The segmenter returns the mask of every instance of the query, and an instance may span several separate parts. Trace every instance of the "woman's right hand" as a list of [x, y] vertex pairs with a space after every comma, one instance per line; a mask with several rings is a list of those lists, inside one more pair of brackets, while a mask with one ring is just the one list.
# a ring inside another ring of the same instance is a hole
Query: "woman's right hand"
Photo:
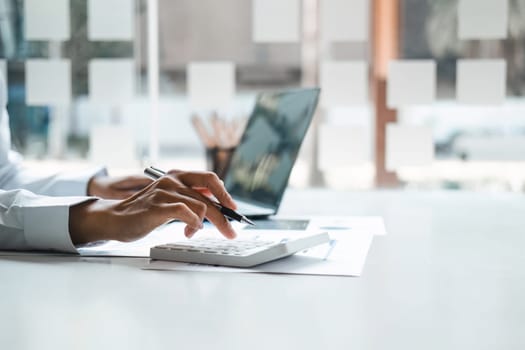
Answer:
[[70, 207], [69, 229], [73, 244], [80, 244], [100, 240], [115, 240], [127, 242], [142, 238], [158, 226], [175, 219], [186, 223], [185, 234], [188, 238], [201, 228], [204, 218], [208, 218], [224, 236], [231, 239], [235, 238], [236, 234], [231, 225], [210, 200], [197, 191], [194, 187], [207, 187], [223, 205], [230, 206], [235, 205], [226, 191], [223, 184], [214, 173], [203, 172], [178, 172], [160, 178], [128, 198], [123, 200], [108, 200], [95, 198], [89, 201]]

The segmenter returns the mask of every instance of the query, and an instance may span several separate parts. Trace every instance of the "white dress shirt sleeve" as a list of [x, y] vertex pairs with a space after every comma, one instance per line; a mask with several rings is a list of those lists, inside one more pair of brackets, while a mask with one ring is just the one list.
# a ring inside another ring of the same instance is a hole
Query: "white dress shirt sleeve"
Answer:
[[26, 190], [0, 191], [0, 250], [50, 250], [74, 253], [78, 252], [71, 240], [69, 230], [69, 210], [71, 206], [92, 199], [88, 197], [51, 197], [36, 195]]

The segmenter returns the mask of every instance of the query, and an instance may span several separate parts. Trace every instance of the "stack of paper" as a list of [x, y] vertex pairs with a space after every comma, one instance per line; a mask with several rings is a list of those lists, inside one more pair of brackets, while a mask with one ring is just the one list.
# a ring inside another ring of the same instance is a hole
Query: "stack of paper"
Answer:
[[[328, 232], [331, 239], [329, 244], [325, 244], [289, 257], [250, 268], [234, 268], [152, 260], [143, 269], [178, 271], [232, 272], [323, 275], [346, 276], [360, 276], [362, 272], [374, 235], [385, 235], [386, 232], [382, 217], [317, 217], [311, 219], [307, 229], [317, 231]], [[148, 238], [144, 247], [148, 248], [153, 245], [183, 240], [183, 224], [171, 224], [157, 231]], [[199, 233], [201, 235], [220, 235], [214, 228]], [[110, 248], [118, 253], [119, 244]], [[134, 248], [137, 253], [140, 249], [140, 243]], [[89, 253], [86, 249], [82, 254]], [[95, 249], [102, 250], [103, 246]], [[239, 235], [243, 235], [241, 230]]]
[[[154, 260], [147, 262], [143, 269], [150, 270], [209, 272], [275, 273], [280, 274], [324, 275], [335, 276], [360, 276], [364, 267], [369, 250], [374, 236], [387, 234], [382, 217], [316, 217], [312, 218], [289, 218], [285, 220], [310, 220], [307, 229], [319, 232], [327, 232], [330, 237], [330, 242], [296, 254], [292, 256], [250, 268], [234, 268]], [[162, 226], [142, 239], [129, 243], [106, 241], [90, 244], [78, 249], [80, 254], [85, 257], [132, 257], [149, 258], [150, 248], [157, 245], [181, 241], [186, 239], [183, 234], [185, 224], [178, 222]], [[219, 232], [210, 224], [206, 224], [204, 229], [197, 233], [199, 237], [210, 236], [221, 237]], [[0, 256], [27, 255], [41, 255], [46, 254], [41, 252], [18, 252], [0, 251]], [[244, 224], [233, 223], [234, 227], [242, 237]], [[267, 230], [270, 235], [280, 234], [275, 230]], [[281, 231], [284, 237], [290, 231]], [[52, 254], [70, 256], [70, 254]]]

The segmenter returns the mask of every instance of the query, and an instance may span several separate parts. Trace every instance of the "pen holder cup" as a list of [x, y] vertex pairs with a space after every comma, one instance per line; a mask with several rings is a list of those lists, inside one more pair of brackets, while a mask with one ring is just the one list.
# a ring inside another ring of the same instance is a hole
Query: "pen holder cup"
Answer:
[[235, 147], [227, 148], [214, 147], [212, 148], [206, 148], [206, 161], [207, 169], [217, 174], [220, 179], [224, 179], [224, 177], [229, 166], [232, 154], [235, 150]]

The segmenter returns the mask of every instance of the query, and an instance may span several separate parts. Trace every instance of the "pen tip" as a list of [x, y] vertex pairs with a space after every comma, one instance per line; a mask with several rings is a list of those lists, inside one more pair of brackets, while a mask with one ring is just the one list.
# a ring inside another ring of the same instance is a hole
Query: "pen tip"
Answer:
[[244, 222], [245, 222], [252, 226], [256, 226], [255, 223], [244, 216], [242, 218]]

